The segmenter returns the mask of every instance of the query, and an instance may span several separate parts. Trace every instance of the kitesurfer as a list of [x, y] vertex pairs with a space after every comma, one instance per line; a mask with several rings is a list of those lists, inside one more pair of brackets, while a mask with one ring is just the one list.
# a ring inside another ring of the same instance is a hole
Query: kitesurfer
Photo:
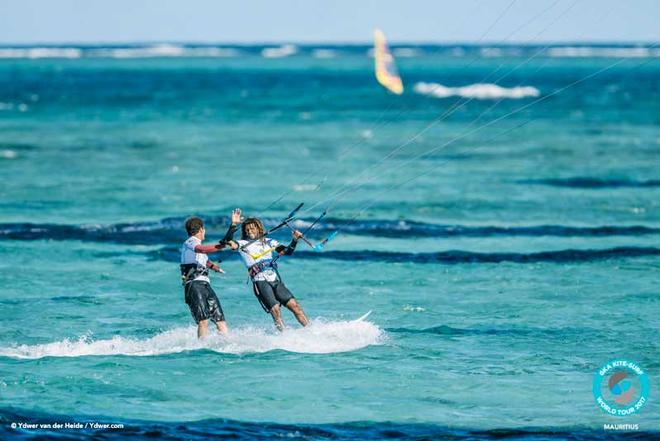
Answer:
[[[297, 242], [303, 235], [297, 230], [292, 230], [292, 241], [286, 246], [273, 239], [267, 237], [263, 224], [258, 218], [248, 218], [241, 224], [241, 239], [237, 241], [232, 240], [227, 242], [233, 250], [238, 250], [241, 258], [246, 266], [252, 283], [254, 292], [265, 311], [271, 315], [278, 329], [283, 331], [284, 325], [281, 315], [280, 305], [284, 306], [292, 312], [301, 325], [307, 326], [309, 321], [300, 305], [283, 282], [277, 269], [277, 261], [280, 256], [292, 254], [296, 248]], [[236, 209], [232, 214], [232, 222], [236, 217], [240, 218], [240, 210]]]
[[240, 219], [240, 213], [238, 218], [232, 217], [232, 226], [219, 244], [211, 245], [203, 245], [202, 242], [205, 238], [205, 229], [203, 220], [198, 217], [192, 217], [186, 220], [185, 227], [188, 237], [181, 247], [181, 273], [184, 286], [185, 300], [197, 325], [197, 332], [198, 338], [204, 338], [208, 332], [208, 321], [210, 320], [214, 322], [218, 331], [223, 334], [227, 332], [227, 327], [223, 311], [217, 296], [210, 284], [209, 270], [224, 274], [219, 265], [209, 260], [207, 254], [218, 252], [227, 246], [227, 238], [232, 236]]

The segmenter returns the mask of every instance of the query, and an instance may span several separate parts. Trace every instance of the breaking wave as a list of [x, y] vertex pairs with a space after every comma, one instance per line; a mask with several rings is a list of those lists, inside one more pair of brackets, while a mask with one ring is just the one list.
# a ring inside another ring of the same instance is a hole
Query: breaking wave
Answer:
[[0, 48], [0, 58], [26, 58], [30, 59], [49, 58], [67, 58], [71, 59], [80, 58], [84, 52], [80, 48], [61, 47], [63, 48], [52, 47], [33, 47], [31, 48]]
[[158, 44], [147, 46], [111, 47], [41, 47], [19, 48], [0, 48], [0, 58], [13, 58], [17, 59], [24, 58], [30, 59], [49, 58], [115, 58], [119, 59], [142, 58], [206, 57], [213, 58], [235, 57], [241, 55], [241, 51], [235, 48], [230, 48], [206, 46], [192, 47], [170, 44]]
[[[369, 45], [352, 44], [344, 45], [324, 45], [320, 46], [304, 44], [297, 46], [293, 44], [286, 44], [279, 46], [256, 44], [250, 45], [228, 44], [219, 45], [166, 42], [146, 43], [75, 45], [4, 45], [0, 46], [0, 58], [27, 59], [56, 58], [141, 58], [164, 57], [225, 57], [261, 55], [267, 58], [283, 57], [295, 54], [308, 55], [317, 58], [333, 58], [341, 56], [366, 56], [373, 57], [373, 48]], [[451, 45], [431, 45], [397, 46], [391, 47], [393, 55], [398, 58], [439, 56], [460, 58], [470, 56], [489, 58], [509, 57], [514, 58], [535, 56], [539, 55], [554, 58], [648, 58], [660, 57], [660, 49], [651, 45], [630, 44], [626, 45], [557, 45], [549, 47], [541, 45]]]
[[649, 47], [598, 47], [576, 46], [574, 47], [555, 47], [547, 49], [547, 55], [551, 57], [590, 58], [588, 57], [617, 58], [635, 58], [660, 57], [660, 50]]
[[295, 45], [287, 44], [279, 47], [265, 48], [261, 51], [261, 55], [265, 58], [280, 58], [287, 57], [293, 55], [298, 52], [298, 48]]
[[414, 85], [414, 90], [416, 93], [437, 98], [445, 98], [457, 96], [465, 98], [484, 99], [497, 99], [501, 98], [518, 99], [532, 97], [537, 97], [541, 94], [537, 88], [530, 86], [507, 88], [502, 87], [495, 84], [483, 83], [478, 83], [466, 86], [458, 87], [448, 87], [438, 83], [433, 83], [419, 82]]
[[312, 51], [312, 55], [314, 58], [325, 59], [335, 58], [337, 55], [337, 51], [335, 50], [318, 48], [320, 49], [315, 49]]

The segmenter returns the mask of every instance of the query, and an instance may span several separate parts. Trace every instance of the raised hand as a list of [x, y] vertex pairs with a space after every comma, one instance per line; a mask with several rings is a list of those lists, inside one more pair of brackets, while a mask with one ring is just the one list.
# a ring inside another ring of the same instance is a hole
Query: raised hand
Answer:
[[239, 224], [241, 221], [241, 212], [240, 208], [237, 208], [233, 210], [231, 216], [231, 223], [234, 224]]

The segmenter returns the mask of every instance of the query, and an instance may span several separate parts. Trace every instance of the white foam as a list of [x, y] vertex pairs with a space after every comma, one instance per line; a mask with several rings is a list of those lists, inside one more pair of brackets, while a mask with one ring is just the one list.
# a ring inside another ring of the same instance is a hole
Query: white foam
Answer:
[[262, 56], [266, 58], [280, 58], [289, 56], [295, 54], [298, 50], [296, 46], [290, 44], [286, 44], [279, 47], [271, 48], [264, 48], [261, 52]]
[[314, 191], [318, 189], [320, 185], [316, 184], [296, 184], [292, 187], [294, 191], [299, 192], [303, 192]]
[[18, 155], [16, 151], [8, 149], [4, 149], [6, 150], [0, 150], [0, 158], [9, 159], [13, 159], [17, 157]]
[[46, 47], [24, 48], [0, 48], [0, 58], [82, 58], [138, 58], [177, 57], [207, 57], [211, 58], [234, 57], [241, 55], [241, 51], [233, 48], [211, 47], [187, 47], [170, 44], [158, 44], [158, 45], [118, 48], [56, 48]]
[[369, 139], [373, 138], [374, 134], [372, 130], [368, 129], [364, 130], [363, 129], [360, 133], [360, 136], [364, 139]]
[[556, 47], [548, 49], [547, 54], [551, 57], [571, 57], [575, 58], [590, 57], [625, 58], [633, 58], [656, 57], [660, 57], [660, 50], [656, 49], [641, 47], [570, 47]]
[[62, 48], [40, 47], [36, 47], [34, 48], [8, 48], [0, 49], [0, 58], [28, 58], [32, 59], [43, 58], [80, 58], [82, 54], [81, 50], [77, 48]]
[[276, 350], [300, 353], [332, 353], [352, 351], [380, 343], [384, 337], [383, 331], [373, 323], [366, 321], [325, 321], [317, 318], [307, 328], [293, 327], [281, 333], [265, 328], [243, 327], [232, 329], [228, 335], [222, 336], [210, 331], [211, 335], [206, 339], [201, 341], [196, 338], [196, 328], [192, 326], [176, 328], [142, 340], [116, 336], [110, 339], [95, 341], [87, 335], [74, 341], [67, 339], [51, 343], [32, 345], [22, 345], [0, 348], [0, 356], [21, 359], [37, 359], [45, 357], [70, 357], [115, 355], [138, 356], [152, 356], [204, 349], [227, 354], [260, 353]]
[[422, 53], [419, 49], [413, 48], [402, 47], [400, 48], [396, 48], [392, 49], [392, 51], [393, 55], [399, 58], [414, 57], [416, 57], [422, 55]]
[[503, 56], [503, 51], [501, 48], [485, 47], [480, 49], [480, 54], [484, 57], [499, 57]]
[[430, 83], [420, 82], [415, 84], [414, 91], [417, 93], [438, 98], [445, 98], [455, 96], [478, 99], [495, 99], [502, 98], [519, 99], [529, 97], [536, 97], [540, 95], [539, 90], [534, 87], [528, 86], [505, 88], [495, 84], [479, 83], [461, 87], [447, 87], [437, 83]]
[[425, 308], [408, 304], [403, 307], [403, 309], [404, 311], [409, 312], [425, 312], [426, 310]]
[[484, 47], [479, 50], [480, 55], [485, 58], [511, 57], [518, 57], [523, 55], [523, 52], [521, 48], [513, 47]]
[[167, 58], [186, 57], [213, 58], [234, 57], [241, 54], [238, 50], [231, 48], [208, 47], [187, 48], [179, 45], [163, 44], [144, 47], [120, 48], [114, 49], [99, 49], [89, 50], [85, 55], [91, 57], [103, 57], [124, 59], [129, 58]]
[[338, 53], [334, 50], [328, 49], [316, 49], [312, 51], [312, 55], [314, 58], [325, 59], [334, 58], [337, 54]]
[[114, 49], [110, 51], [111, 57], [116, 58], [139, 58], [162, 57], [181, 57], [184, 53], [184, 48], [180, 46], [165, 44], [159, 45], [149, 47], [137, 48], [130, 48]]

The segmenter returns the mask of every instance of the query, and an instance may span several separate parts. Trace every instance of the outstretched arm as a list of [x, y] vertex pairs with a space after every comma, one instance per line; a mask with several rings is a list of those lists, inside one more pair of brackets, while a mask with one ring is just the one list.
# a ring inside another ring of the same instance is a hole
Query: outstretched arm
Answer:
[[219, 265], [209, 260], [208, 259], [206, 266], [212, 270], [219, 273], [225, 273], [225, 271], [221, 269]]
[[281, 255], [290, 255], [294, 253], [299, 238], [302, 237], [302, 233], [296, 230], [292, 232], [293, 239], [288, 246], [280, 245], [276, 248], [276, 252]]
[[208, 254], [217, 252], [221, 250], [225, 246], [222, 244], [217, 244], [213, 245], [196, 245], [194, 249], [195, 252], [198, 253]]

